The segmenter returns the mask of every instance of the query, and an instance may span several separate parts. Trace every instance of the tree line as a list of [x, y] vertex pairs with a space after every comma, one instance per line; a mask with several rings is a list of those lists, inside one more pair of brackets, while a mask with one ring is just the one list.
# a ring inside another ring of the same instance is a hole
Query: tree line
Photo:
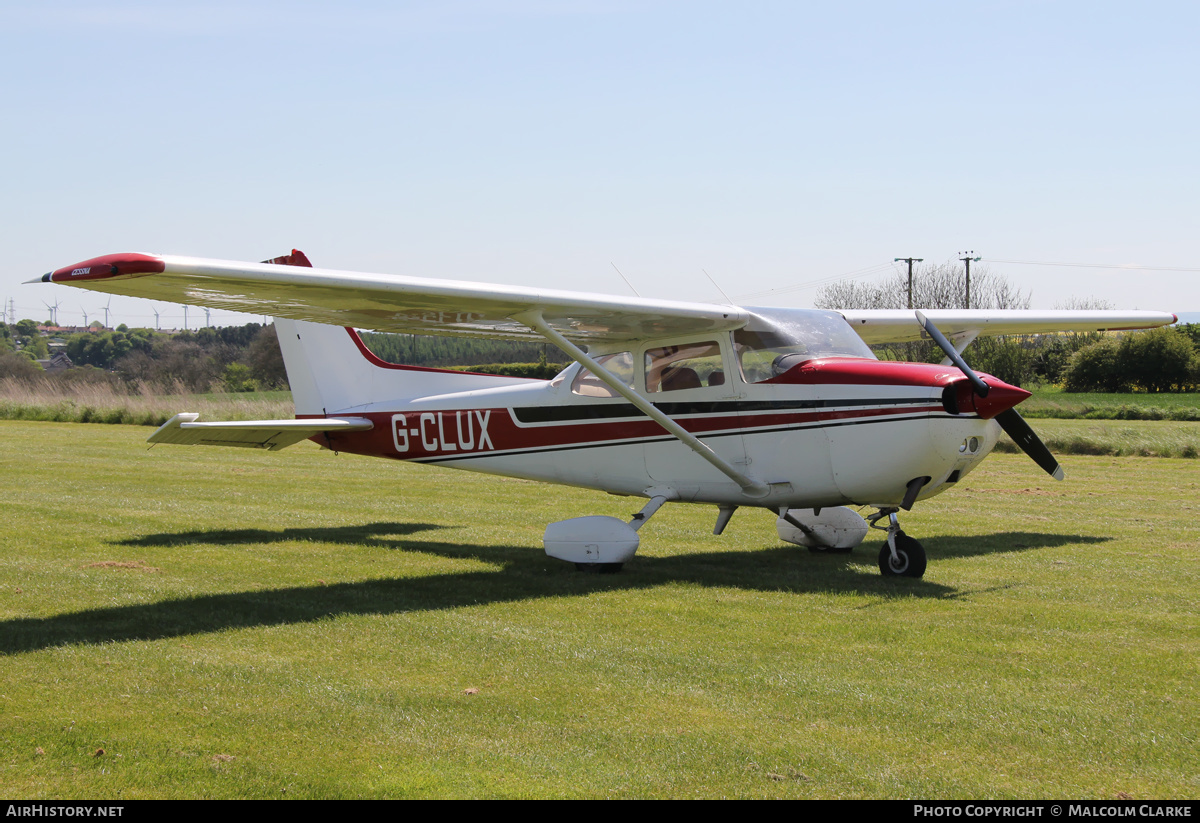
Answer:
[[[35, 321], [24, 320], [11, 325], [0, 322], [0, 377], [42, 378], [59, 383], [104, 383], [136, 392], [145, 389], [161, 393], [288, 389], [287, 377], [274, 326], [257, 324], [166, 333], [144, 328], [104, 330], [71, 334], [65, 340], [65, 352], [73, 367], [46, 373], [36, 361], [50, 359], [49, 339], [40, 335]], [[550, 377], [563, 367], [547, 360], [547, 344], [398, 334], [363, 333], [364, 344], [386, 362], [441, 368], [467, 368], [523, 376]]]

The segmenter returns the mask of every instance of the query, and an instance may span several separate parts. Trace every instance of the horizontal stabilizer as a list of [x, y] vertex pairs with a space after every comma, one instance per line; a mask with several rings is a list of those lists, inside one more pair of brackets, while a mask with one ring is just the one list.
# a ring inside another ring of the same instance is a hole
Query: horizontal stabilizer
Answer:
[[374, 427], [370, 420], [355, 417], [337, 418], [207, 422], [195, 422], [200, 415], [193, 413], [181, 413], [175, 415], [147, 439], [152, 444], [165, 443], [187, 445], [209, 445], [278, 450], [324, 432], [366, 431]]

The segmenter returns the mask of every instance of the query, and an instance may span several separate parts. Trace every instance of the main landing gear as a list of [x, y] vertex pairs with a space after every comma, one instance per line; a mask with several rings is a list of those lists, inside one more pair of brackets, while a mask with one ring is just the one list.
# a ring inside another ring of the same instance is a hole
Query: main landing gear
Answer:
[[[900, 528], [897, 516], [898, 508], [884, 508], [868, 518], [871, 528], [887, 531], [887, 541], [882, 545], [879, 556], [879, 564], [881, 572], [884, 576], [903, 576], [917, 578], [922, 577], [927, 567], [927, 557], [923, 546], [915, 539], [905, 534]], [[889, 518], [887, 526], [877, 525], [877, 521], [885, 517]]]
[[577, 571], [606, 574], [620, 572], [625, 562], [634, 556], [639, 544], [637, 532], [661, 506], [675, 495], [668, 490], [648, 489], [650, 500], [628, 523], [610, 516], [588, 516], [552, 523], [547, 526], [543, 539], [546, 555], [573, 563]]

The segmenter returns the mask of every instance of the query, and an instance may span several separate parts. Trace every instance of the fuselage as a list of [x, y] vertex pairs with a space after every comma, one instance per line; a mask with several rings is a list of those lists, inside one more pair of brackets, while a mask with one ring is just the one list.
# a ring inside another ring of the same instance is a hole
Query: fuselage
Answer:
[[[730, 463], [769, 486], [767, 497], [750, 495], [623, 398], [594, 396], [578, 366], [571, 366], [552, 381], [514, 381], [515, 385], [434, 395], [395, 404], [379, 403], [338, 412], [372, 419], [375, 429], [315, 438], [335, 450], [578, 486], [620, 494], [646, 496], [649, 489], [668, 489], [675, 500], [706, 503], [806, 508], [853, 504], [897, 506], [913, 478], [925, 478], [919, 500], [944, 491], [975, 467], [995, 445], [1000, 427], [972, 412], [951, 413], [945, 401], [946, 387], [964, 379], [955, 367], [886, 362], [856, 357], [807, 359], [770, 379], [753, 381], [733, 363], [721, 381], [668, 390], [647, 391], [646, 368], [630, 376], [660, 409]], [[629, 362], [652, 363], [644, 351], [635, 351]]]

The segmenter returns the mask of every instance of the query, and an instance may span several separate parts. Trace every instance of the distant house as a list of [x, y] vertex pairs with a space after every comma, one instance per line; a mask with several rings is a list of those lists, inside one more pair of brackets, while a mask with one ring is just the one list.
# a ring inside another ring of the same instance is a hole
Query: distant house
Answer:
[[72, 367], [73, 363], [65, 352], [58, 352], [48, 359], [36, 361], [47, 373], [61, 371]]

